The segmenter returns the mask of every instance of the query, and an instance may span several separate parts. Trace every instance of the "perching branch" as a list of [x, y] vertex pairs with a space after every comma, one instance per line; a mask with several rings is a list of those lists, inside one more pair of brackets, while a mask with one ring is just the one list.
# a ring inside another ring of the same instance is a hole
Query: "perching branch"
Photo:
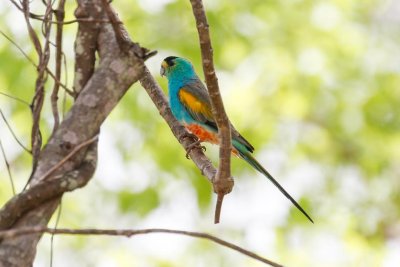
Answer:
[[213, 63], [213, 51], [210, 37], [209, 28], [202, 0], [190, 0], [194, 15], [199, 36], [203, 67], [206, 83], [211, 100], [213, 115], [217, 124], [220, 144], [219, 163], [218, 171], [213, 182], [214, 190], [218, 195], [215, 213], [215, 223], [219, 223], [222, 204], [224, 195], [230, 193], [234, 184], [230, 170], [231, 144], [231, 135], [230, 124], [224, 108], [222, 98], [219, 90], [218, 81]]
[[[164, 94], [162, 90], [148, 70], [149, 69], [145, 68], [144, 74], [140, 81], [141, 84], [149, 95], [155, 105], [159, 111], [161, 115], [168, 124], [177, 140], [182, 144], [186, 151], [188, 151], [188, 147], [194, 142], [191, 138], [181, 138], [188, 135], [186, 128], [179, 122], [175, 118], [172, 113], [167, 99]], [[201, 170], [202, 174], [206, 176], [211, 183], [212, 183], [217, 171], [213, 166], [211, 162], [199, 147], [195, 147], [189, 151], [190, 157], [199, 169]]]
[[23, 235], [28, 235], [41, 233], [45, 233], [61, 235], [92, 235], [115, 236], [122, 236], [130, 238], [132, 236], [145, 234], [160, 233], [183, 235], [208, 240], [229, 248], [254, 259], [274, 267], [283, 267], [283, 266], [270, 260], [260, 256], [252, 252], [234, 244], [214, 236], [206, 233], [187, 231], [167, 229], [161, 229], [157, 228], [133, 230], [129, 229], [116, 230], [112, 229], [58, 229], [35, 227], [28, 228], [23, 228], [16, 230], [12, 230], [0, 231], [0, 238], [11, 238]]
[[[188, 135], [187, 130], [176, 120], [171, 111], [167, 100], [162, 90], [150, 73], [148, 69], [144, 67], [143, 77], [139, 81], [149, 95], [155, 105], [159, 111], [161, 116], [164, 118], [176, 138], [182, 145], [187, 152], [189, 146], [194, 142], [191, 138], [181, 138]], [[112, 9], [107, 0], [102, 0], [108, 17], [112, 23], [116, 39], [121, 49], [127, 49], [133, 45], [133, 44], [126, 30], [113, 9]], [[190, 157], [196, 165], [211, 183], [214, 179], [217, 171], [213, 166], [211, 162], [204, 154], [200, 148], [195, 147], [194, 149], [191, 149], [189, 153]], [[142, 48], [141, 50], [134, 52], [145, 60], [156, 53], [156, 51], [151, 51]]]

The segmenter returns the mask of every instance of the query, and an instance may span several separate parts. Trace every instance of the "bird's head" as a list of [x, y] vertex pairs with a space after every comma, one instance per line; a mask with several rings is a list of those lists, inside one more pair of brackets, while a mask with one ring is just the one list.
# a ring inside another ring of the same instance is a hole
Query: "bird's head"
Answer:
[[165, 58], [161, 64], [160, 74], [161, 76], [165, 76], [169, 79], [174, 78], [191, 78], [196, 75], [192, 66], [191, 62], [183, 58], [172, 56], [168, 56], [170, 57]]

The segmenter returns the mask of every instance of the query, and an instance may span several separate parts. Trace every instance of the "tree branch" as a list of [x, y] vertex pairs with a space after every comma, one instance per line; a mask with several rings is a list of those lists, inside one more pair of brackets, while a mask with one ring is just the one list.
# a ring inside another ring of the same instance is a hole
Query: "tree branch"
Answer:
[[[93, 74], [95, 66], [96, 53], [98, 42], [98, 36], [101, 25], [100, 23], [90, 23], [81, 21], [79, 24], [77, 34], [75, 41], [75, 71], [73, 87], [74, 92], [77, 97]], [[74, 14], [77, 19], [94, 19], [98, 18], [102, 19], [104, 15], [101, 8], [97, 8], [96, 1], [84, 1], [80, 0]]]
[[[73, 148], [98, 134], [103, 122], [131, 85], [143, 75], [144, 65], [142, 58], [133, 53], [122, 52], [117, 44], [111, 24], [96, 24], [90, 23], [78, 29], [76, 51], [81, 57], [77, 57], [78, 61], [90, 59], [98, 49], [100, 61], [96, 70], [94, 70], [95, 57], [89, 64], [79, 64], [76, 70], [75, 84], [78, 88], [76, 101], [58, 128], [51, 137], [40, 154], [37, 165], [31, 179], [30, 186], [25, 195], [26, 199], [31, 198], [31, 202], [26, 205], [38, 205], [33, 208], [23, 211], [15, 220], [1, 219], [7, 217], [7, 209], [1, 209], [0, 214], [1, 224], [11, 225], [12, 229], [16, 229], [35, 226], [40, 227], [45, 227], [60, 201], [60, 197], [55, 197], [43, 187], [38, 196], [29, 195], [32, 189], [40, 190], [36, 186], [43, 185], [43, 178], [46, 183], [79, 169], [85, 157], [85, 151], [81, 150], [58, 167], [46, 178], [46, 173], [53, 168], [70, 153]], [[0, 266], [31, 266], [41, 234], [36, 234], [23, 237], [18, 237], [11, 239], [4, 239], [0, 241]], [[87, 1], [78, 0], [80, 12], [75, 13], [96, 19], [103, 19], [105, 14], [100, 0]], [[68, 186], [63, 191], [68, 191], [69, 184], [60, 180], [61, 184], [54, 181], [55, 191], [61, 185]], [[19, 200], [12, 198], [17, 202], [19, 207], [23, 207], [23, 196]], [[134, 51], [144, 51], [138, 45], [133, 43]], [[93, 173], [86, 172], [85, 179], [89, 180]], [[89, 46], [90, 51], [88, 56], [83, 43]], [[48, 201], [40, 203], [44, 198], [53, 197]], [[89, 1], [92, 6], [85, 6]], [[86, 71], [85, 66], [93, 71]], [[70, 188], [77, 188], [70, 184]], [[80, 31], [86, 30], [84, 34]]]
[[90, 145], [80, 166], [72, 171], [66, 173], [60, 178], [55, 177], [53, 180], [47, 180], [39, 183], [22, 192], [15, 196], [4, 205], [0, 211], [0, 230], [5, 230], [11, 226], [26, 212], [39, 206], [45, 202], [60, 196], [66, 192], [72, 191], [78, 188], [85, 186], [92, 176], [96, 168], [97, 162], [97, 142]]
[[209, 26], [207, 20], [203, 4], [201, 0], [190, 0], [194, 15], [199, 36], [203, 67], [206, 82], [212, 105], [213, 115], [217, 124], [220, 144], [219, 163], [217, 174], [213, 182], [214, 190], [218, 195], [218, 197], [215, 214], [215, 223], [219, 223], [220, 212], [224, 195], [230, 193], [234, 185], [230, 170], [231, 144], [231, 135], [230, 124], [224, 108], [222, 98], [219, 90], [218, 81], [213, 63], [213, 52], [209, 30]]
[[[170, 108], [168, 101], [159, 85], [157, 83], [146, 67], [144, 73], [144, 74], [140, 81], [141, 84], [148, 94], [159, 111], [161, 115], [167, 123], [176, 138], [187, 151], [190, 146], [194, 141], [190, 138], [181, 138], [185, 136], [188, 136], [188, 132], [176, 119], [173, 115]], [[206, 176], [210, 182], [213, 182], [217, 171], [213, 166], [211, 162], [199, 147], [194, 147], [189, 153], [190, 157], [199, 169], [201, 170], [202, 174]]]
[[[63, 24], [57, 24], [56, 37], [56, 50], [55, 63], [56, 67], [55, 72], [55, 79], [59, 81], [61, 80], [62, 52]], [[58, 83], [54, 83], [53, 90], [51, 96], [51, 105], [54, 119], [53, 134], [57, 129], [60, 121], [59, 117], [58, 104], [58, 94], [60, 85]], [[63, 22], [65, 14], [64, 8], [65, 4], [65, 0], [60, 0], [58, 6], [56, 11], [55, 9], [55, 14], [57, 22]]]
[[116, 230], [112, 229], [59, 229], [35, 227], [29, 228], [23, 228], [15, 230], [0, 231], [0, 238], [14, 238], [18, 236], [24, 235], [28, 235], [40, 233], [45, 233], [61, 235], [95, 235], [118, 236], [131, 237], [137, 235], [157, 233], [162, 233], [182, 235], [198, 238], [205, 239], [226, 247], [259, 261], [274, 267], [283, 267], [283, 266], [270, 260], [260, 256], [252, 252], [234, 244], [209, 234], [205, 233], [188, 231], [168, 229], [161, 229], [157, 228], [133, 230], [129, 229]]

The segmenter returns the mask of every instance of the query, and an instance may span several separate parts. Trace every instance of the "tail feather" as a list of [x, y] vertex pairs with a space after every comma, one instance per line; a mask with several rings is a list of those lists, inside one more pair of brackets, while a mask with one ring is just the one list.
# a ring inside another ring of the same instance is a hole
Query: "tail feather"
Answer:
[[241, 157], [253, 167], [269, 179], [282, 193], [284, 195], [289, 199], [296, 208], [300, 211], [313, 223], [314, 223], [310, 216], [306, 213], [304, 209], [293, 199], [290, 195], [275, 179], [256, 159], [252, 156], [250, 152], [245, 150], [246, 149], [241, 149], [241, 147], [236, 145], [234, 141], [233, 144], [237, 150], [240, 156]]

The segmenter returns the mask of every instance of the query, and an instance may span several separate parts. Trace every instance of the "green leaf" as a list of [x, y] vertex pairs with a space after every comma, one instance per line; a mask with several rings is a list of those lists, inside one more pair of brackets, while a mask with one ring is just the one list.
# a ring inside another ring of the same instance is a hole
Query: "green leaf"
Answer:
[[118, 200], [119, 209], [124, 213], [129, 213], [134, 212], [141, 216], [145, 216], [159, 205], [160, 201], [158, 193], [154, 188], [149, 188], [139, 193], [134, 193], [127, 191], [122, 191], [119, 193]]

